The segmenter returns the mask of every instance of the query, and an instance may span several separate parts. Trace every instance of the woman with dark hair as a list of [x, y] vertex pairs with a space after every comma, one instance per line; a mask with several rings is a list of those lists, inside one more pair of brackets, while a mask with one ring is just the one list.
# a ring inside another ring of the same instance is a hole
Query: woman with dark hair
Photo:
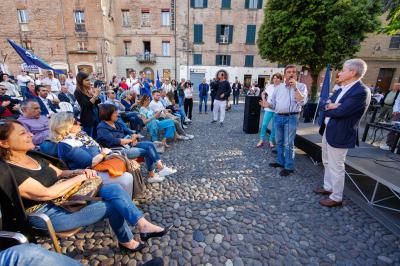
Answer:
[[[97, 135], [98, 133], [97, 141], [104, 147], [115, 149], [116, 148], [123, 154], [130, 159], [133, 159], [139, 157], [144, 157], [149, 175], [148, 180], [149, 183], [159, 182], [163, 181], [165, 176], [172, 174], [176, 172], [174, 169], [164, 166], [156, 149], [153, 143], [148, 141], [138, 141], [139, 135], [133, 134], [134, 132], [125, 127], [122, 127], [118, 121], [118, 110], [114, 105], [108, 104], [102, 104], [100, 107], [100, 117], [101, 121], [97, 128]], [[154, 172], [157, 168], [158, 173]]]
[[186, 81], [184, 85], [184, 109], [185, 113], [190, 120], [192, 120], [193, 99], [193, 89], [192, 84], [190, 81]]
[[[272, 120], [271, 132], [270, 135], [269, 140], [269, 144], [270, 148], [273, 148], [275, 143], [275, 124], [274, 122], [275, 112], [271, 109], [267, 107], [263, 109], [265, 111], [263, 120], [260, 133], [260, 139], [257, 145], [258, 149], [264, 145], [264, 141], [268, 126], [271, 120]], [[268, 85], [265, 89], [261, 94], [262, 102], [266, 103], [272, 96], [275, 91], [280, 85], [283, 80], [283, 76], [279, 73], [275, 73], [272, 77], [272, 84]], [[263, 106], [261, 102], [260, 104], [262, 106]]]
[[[145, 241], [152, 237], [161, 237], [169, 231], [170, 227], [162, 228], [151, 223], [145, 219], [143, 213], [133, 204], [131, 199], [119, 184], [103, 184], [97, 194], [103, 200], [88, 203], [84, 208], [74, 212], [69, 212], [51, 203], [51, 200], [64, 196], [76, 186], [88, 179], [97, 178], [97, 172], [88, 169], [70, 170], [62, 170], [44, 160], [39, 156], [26, 154], [35, 147], [32, 141], [32, 135], [16, 120], [0, 123], [0, 158], [8, 164], [15, 177], [24, 206], [28, 213], [45, 214], [49, 217], [56, 232], [67, 231], [79, 227], [93, 224], [107, 217], [111, 226], [118, 239], [120, 248], [132, 252], [141, 251], [146, 245], [134, 240], [132, 232], [128, 227], [128, 223], [138, 228], [141, 240]], [[43, 220], [29, 217], [29, 222], [36, 228], [45, 230], [47, 228]], [[62, 182], [57, 182], [61, 179], [66, 179]]]
[[83, 129], [89, 136], [95, 138], [96, 134], [96, 128], [99, 122], [99, 112], [98, 105], [102, 102], [99, 98], [100, 94], [100, 88], [92, 88], [91, 81], [88, 74], [84, 72], [79, 72], [76, 77], [77, 84], [76, 89], [74, 95], [80, 107], [80, 122]]
[[158, 141], [158, 133], [160, 130], [164, 130], [164, 137], [162, 140], [163, 145], [168, 149], [169, 145], [167, 145], [167, 139], [174, 138], [175, 141], [177, 136], [175, 126], [173, 120], [169, 119], [159, 120], [157, 119], [160, 118], [162, 112], [158, 112], [154, 113], [149, 107], [150, 101], [150, 97], [146, 94], [141, 97], [139, 103], [141, 107], [140, 110], [140, 114], [145, 125], [152, 138], [152, 141]]
[[215, 91], [216, 89], [215, 95], [213, 113], [213, 121], [210, 123], [216, 123], [219, 117], [220, 126], [222, 127], [223, 125], [224, 120], [225, 116], [225, 110], [227, 99], [229, 98], [231, 91], [231, 87], [229, 82], [228, 81], [228, 75], [226, 71], [224, 70], [219, 70], [216, 75], [217, 80], [215, 84]]

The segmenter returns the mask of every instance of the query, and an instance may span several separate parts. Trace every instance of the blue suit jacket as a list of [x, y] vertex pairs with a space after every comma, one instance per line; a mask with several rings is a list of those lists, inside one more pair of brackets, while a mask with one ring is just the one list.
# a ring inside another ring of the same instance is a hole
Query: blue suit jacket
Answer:
[[[358, 133], [359, 121], [370, 104], [371, 98], [371, 91], [361, 82], [357, 82], [347, 91], [339, 101], [341, 105], [337, 108], [332, 110], [325, 110], [326, 104], [321, 106], [320, 110], [323, 111], [323, 120], [326, 116], [330, 117], [328, 124], [322, 123], [319, 132], [322, 136], [326, 129], [326, 139], [329, 145], [336, 148], [354, 148], [358, 143]], [[335, 102], [339, 94], [336, 91], [330, 98], [331, 102]]]
[[[199, 96], [208, 96], [209, 88], [209, 86], [206, 82], [205, 84], [201, 83], [199, 85]], [[204, 84], [205, 86], [205, 91], [206, 89], [205, 94], [206, 95], [202, 95], [202, 91]]]
[[[39, 97], [36, 97], [37, 100], [40, 106], [41, 111], [41, 115], [48, 115], [49, 113], [46, 107], [42, 101]], [[55, 110], [59, 107], [58, 106], [53, 104], [50, 100], [47, 99], [49, 105], [52, 111], [55, 113], [58, 112]]]

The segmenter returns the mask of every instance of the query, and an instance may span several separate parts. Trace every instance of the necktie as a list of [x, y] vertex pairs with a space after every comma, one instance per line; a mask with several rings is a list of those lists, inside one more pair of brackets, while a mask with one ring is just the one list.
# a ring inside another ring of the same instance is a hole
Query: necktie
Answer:
[[342, 88], [339, 88], [332, 97], [331, 100], [332, 103], [335, 103], [337, 98], [340, 94], [342, 90]]

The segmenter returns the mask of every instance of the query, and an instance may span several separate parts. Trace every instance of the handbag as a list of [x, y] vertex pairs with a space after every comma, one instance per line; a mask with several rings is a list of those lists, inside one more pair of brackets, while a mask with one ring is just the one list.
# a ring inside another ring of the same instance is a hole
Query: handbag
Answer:
[[[47, 201], [70, 212], [75, 212], [81, 209], [86, 206], [88, 202], [93, 201], [99, 201], [102, 199], [96, 196], [101, 187], [102, 183], [102, 178], [91, 178], [93, 179], [88, 179], [81, 183], [76, 185], [69, 190], [66, 194], [55, 199]], [[26, 210], [27, 213], [32, 213], [45, 205], [47, 203], [41, 203], [31, 207]], [[65, 181], [65, 178], [56, 182], [55, 184], [60, 183]]]
[[112, 177], [116, 177], [120, 176], [125, 172], [127, 171], [126, 164], [124, 160], [120, 158], [116, 157], [112, 157], [110, 158], [105, 160], [101, 162], [91, 169], [101, 172], [108, 172], [111, 178]]

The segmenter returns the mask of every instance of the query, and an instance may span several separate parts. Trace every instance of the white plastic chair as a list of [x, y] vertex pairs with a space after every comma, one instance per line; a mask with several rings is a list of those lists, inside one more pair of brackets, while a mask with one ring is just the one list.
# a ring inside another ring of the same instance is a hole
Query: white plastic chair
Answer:
[[59, 104], [59, 108], [60, 112], [72, 112], [73, 114], [74, 109], [73, 111], [73, 107], [70, 103], [66, 102], [60, 102]]

